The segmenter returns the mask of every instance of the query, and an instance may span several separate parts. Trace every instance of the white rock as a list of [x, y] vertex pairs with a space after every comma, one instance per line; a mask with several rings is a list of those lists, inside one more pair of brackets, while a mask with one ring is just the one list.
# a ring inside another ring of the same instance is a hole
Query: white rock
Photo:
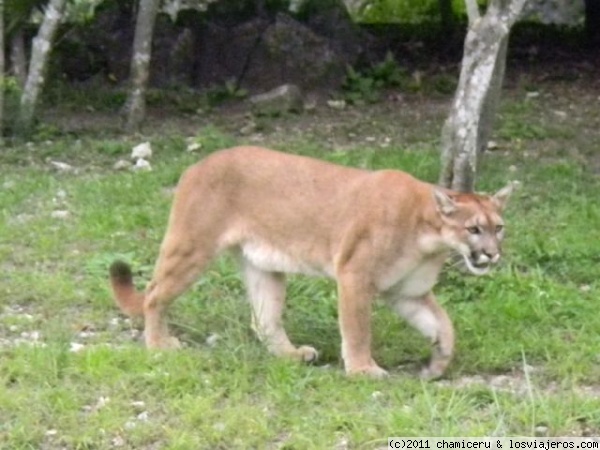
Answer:
[[135, 164], [132, 168], [132, 170], [137, 171], [151, 171], [152, 169], [151, 165], [150, 164], [147, 160], [143, 159], [138, 159]]
[[110, 402], [110, 398], [108, 397], [100, 396], [98, 400], [96, 405], [96, 409], [99, 409], [105, 406]]
[[193, 152], [201, 149], [202, 148], [202, 144], [197, 142], [192, 142], [187, 145], [186, 150], [188, 152]]
[[380, 391], [374, 391], [373, 393], [372, 391], [371, 397], [375, 400], [381, 398], [383, 395], [384, 394]]
[[95, 336], [96, 333], [92, 331], [82, 331], [78, 333], [78, 337], [82, 339], [87, 339], [92, 337]]
[[213, 333], [206, 338], [206, 341], [205, 341], [208, 346], [213, 347], [217, 344], [217, 342], [220, 338], [219, 334]]
[[113, 438], [111, 442], [113, 447], [123, 447], [125, 444], [125, 440], [120, 436], [115, 436], [117, 437]]
[[69, 217], [70, 216], [70, 212], [66, 210], [56, 210], [51, 213], [51, 217], [55, 219], [65, 219]]
[[30, 340], [31, 341], [37, 341], [40, 339], [41, 335], [39, 331], [33, 331], [29, 332], [22, 332], [21, 334], [21, 338]]
[[341, 110], [345, 109], [346, 106], [346, 102], [343, 100], [328, 100], [327, 103], [328, 106], [333, 109], [337, 110]]
[[566, 119], [567, 117], [567, 113], [564, 111], [558, 110], [554, 110], [553, 113], [558, 117], [561, 119]]
[[491, 140], [487, 142], [487, 150], [491, 150], [489, 151], [495, 150], [499, 148], [499, 144], [495, 141]]
[[256, 122], [252, 121], [248, 121], [248, 123], [241, 128], [239, 129], [240, 134], [245, 135], [249, 135], [255, 132], [257, 128], [257, 126]]
[[113, 169], [116, 170], [124, 170], [130, 168], [132, 164], [129, 161], [125, 160], [119, 160], [113, 165]]
[[75, 342], [71, 342], [69, 351], [75, 353], [80, 351], [84, 349], [85, 347], [85, 345]]
[[68, 172], [73, 170], [73, 166], [70, 165], [66, 163], [58, 161], [52, 161], [51, 159], [50, 164], [59, 171]]
[[134, 147], [132, 150], [131, 158], [135, 160], [144, 159], [148, 159], [152, 157], [152, 151], [151, 146], [149, 142], [144, 142]]

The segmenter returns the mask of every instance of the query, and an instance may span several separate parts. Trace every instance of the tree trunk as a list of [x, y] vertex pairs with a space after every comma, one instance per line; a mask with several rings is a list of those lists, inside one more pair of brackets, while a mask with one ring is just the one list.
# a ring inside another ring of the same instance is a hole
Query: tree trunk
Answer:
[[490, 135], [502, 84], [510, 29], [520, 14], [526, 0], [492, 0], [484, 16], [480, 16], [475, 0], [466, 0], [469, 19], [469, 29], [465, 38], [464, 51], [459, 82], [450, 113], [443, 127], [441, 140], [442, 166], [439, 183], [455, 190], [468, 192], [474, 189], [478, 154], [484, 150]]
[[17, 80], [21, 89], [25, 86], [27, 75], [27, 62], [25, 50], [25, 39], [22, 27], [20, 25], [17, 30], [15, 30], [10, 41], [10, 58], [12, 73]]
[[132, 54], [130, 78], [131, 82], [130, 90], [126, 108], [127, 120], [126, 127], [128, 132], [133, 132], [138, 130], [145, 116], [145, 96], [149, 75], [149, 66], [151, 58], [151, 51], [153, 31], [160, 0], [140, 0], [136, 23], [136, 27]]
[[17, 131], [21, 134], [26, 134], [30, 133], [33, 126], [35, 111], [45, 80], [45, 73], [48, 63], [49, 56], [56, 33], [61, 19], [63, 15], [66, 0], [50, 0], [46, 7], [43, 20], [39, 30], [32, 43], [32, 51], [26, 83], [21, 97], [19, 117]]

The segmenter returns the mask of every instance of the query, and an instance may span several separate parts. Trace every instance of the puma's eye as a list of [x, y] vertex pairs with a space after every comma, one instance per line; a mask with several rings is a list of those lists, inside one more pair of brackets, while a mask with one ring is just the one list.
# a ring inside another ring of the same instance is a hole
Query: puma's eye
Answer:
[[480, 234], [481, 231], [479, 227], [477, 226], [469, 226], [471, 227], [467, 227], [467, 231], [471, 234], [478, 235], [476, 234]]
[[498, 233], [499, 233], [503, 231], [504, 226], [502, 225], [497, 225], [495, 230], [497, 234]]

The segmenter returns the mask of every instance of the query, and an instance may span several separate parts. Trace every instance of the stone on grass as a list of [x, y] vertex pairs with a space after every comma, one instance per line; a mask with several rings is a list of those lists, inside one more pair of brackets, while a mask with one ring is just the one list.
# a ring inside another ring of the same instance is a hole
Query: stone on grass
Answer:
[[135, 165], [133, 167], [132, 165], [132, 170], [137, 171], [148, 171], [152, 170], [152, 168], [150, 164], [147, 160], [141, 158], [137, 160]]
[[343, 100], [328, 100], [327, 103], [328, 107], [332, 109], [338, 110], [342, 110], [346, 108], [346, 104], [345, 100], [341, 99]]
[[249, 120], [244, 126], [240, 128], [239, 133], [243, 135], [249, 135], [253, 133], [257, 130], [258, 127], [255, 121]]
[[131, 168], [132, 164], [129, 161], [121, 159], [122, 160], [118, 160], [113, 166], [113, 169], [116, 170], [125, 170]]
[[298, 86], [291, 84], [284, 84], [268, 92], [252, 96], [249, 100], [252, 105], [253, 112], [258, 115], [267, 116], [277, 116], [292, 112], [299, 113], [303, 111], [303, 99], [301, 91]]
[[146, 160], [152, 157], [152, 150], [151, 146], [149, 142], [144, 142], [134, 147], [132, 150], [131, 158], [135, 160], [146, 159]]
[[129, 404], [133, 407], [140, 410], [145, 408], [146, 406], [145, 402], [143, 401], [133, 401]]
[[69, 351], [75, 353], [76, 353], [84, 349], [85, 347], [85, 345], [75, 342], [71, 342], [70, 345]]
[[206, 341], [205, 341], [208, 346], [212, 347], [216, 346], [217, 342], [220, 338], [219, 334], [213, 333], [206, 338]]
[[193, 152], [201, 149], [202, 148], [202, 144], [198, 142], [189, 142], [186, 148], [187, 153], [188, 152]]
[[70, 212], [67, 210], [56, 210], [51, 213], [51, 217], [54, 219], [66, 219], [70, 216]]
[[490, 140], [487, 144], [487, 150], [489, 151], [493, 151], [499, 149], [500, 146], [499, 145], [496, 141]]
[[50, 163], [53, 167], [59, 171], [66, 172], [68, 172], [73, 171], [73, 167], [69, 164], [63, 162], [57, 161], [52, 161], [51, 159]]

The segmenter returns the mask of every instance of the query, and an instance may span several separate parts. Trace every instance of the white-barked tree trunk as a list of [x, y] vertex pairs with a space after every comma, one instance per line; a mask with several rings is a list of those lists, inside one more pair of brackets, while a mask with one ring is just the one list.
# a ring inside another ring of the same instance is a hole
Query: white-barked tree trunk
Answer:
[[33, 40], [28, 73], [24, 89], [21, 96], [18, 128], [21, 133], [28, 133], [32, 130], [35, 112], [45, 80], [45, 74], [48, 64], [49, 57], [57, 30], [63, 15], [66, 3], [66, 0], [50, 0], [45, 8], [43, 21], [36, 36]]
[[25, 87], [27, 76], [27, 61], [25, 47], [25, 38], [23, 28], [20, 24], [17, 30], [14, 31], [10, 42], [10, 63], [12, 70], [12, 74], [16, 79], [21, 88]]
[[126, 106], [126, 127], [129, 132], [137, 131], [139, 128], [145, 116], [146, 104], [145, 97], [149, 76], [149, 69], [151, 58], [151, 54], [153, 31], [157, 13], [160, 4], [160, 0], [140, 0], [139, 3], [130, 72], [130, 90]]
[[491, 0], [484, 15], [480, 14], [476, 0], [465, 0], [469, 21], [469, 28], [465, 39], [463, 56], [459, 81], [449, 116], [443, 127], [441, 141], [441, 150], [442, 166], [439, 183], [443, 186], [460, 191], [468, 192], [474, 189], [478, 155], [485, 149], [490, 135], [503, 80], [509, 34], [511, 28], [519, 16], [527, 0]]

